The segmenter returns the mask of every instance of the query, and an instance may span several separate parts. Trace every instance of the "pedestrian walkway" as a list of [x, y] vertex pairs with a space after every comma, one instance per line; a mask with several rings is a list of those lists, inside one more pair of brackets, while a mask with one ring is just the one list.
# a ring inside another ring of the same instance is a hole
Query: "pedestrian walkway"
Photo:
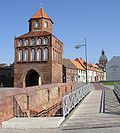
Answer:
[[[18, 118], [20, 119], [15, 118], [5, 122], [3, 122], [3, 128], [13, 128], [23, 129], [23, 128], [27, 129], [31, 129], [31, 133], [33, 129], [39, 129], [43, 128], [43, 129], [47, 128], [55, 128], [55, 130], [54, 131], [51, 129], [51, 133], [55, 131], [55, 133], [60, 132], [62, 133], [67, 132], [73, 131], [74, 133], [74, 130], [80, 132], [77, 130], [83, 130], [81, 131], [98, 128], [99, 130], [102, 126], [102, 128], [110, 127], [114, 128], [115, 127], [120, 127], [120, 105], [118, 100], [112, 89], [110, 89], [99, 84], [95, 84], [96, 87], [99, 87], [91, 91], [83, 100], [75, 109], [75, 110], [71, 113], [69, 115], [64, 122], [63, 122], [64, 118], [65, 117], [56, 118], [58, 117], [50, 118], [22, 118], [24, 119]], [[63, 123], [60, 127], [59, 126], [62, 121]], [[101, 110], [103, 110], [103, 113], [101, 113]], [[43, 121], [42, 119], [44, 119], [44, 123]], [[42, 130], [46, 132], [48, 131]]]
[[6, 128], [5, 129], [9, 128], [13, 129], [11, 128], [16, 129], [14, 128], [21, 129], [29, 129], [27, 128], [34, 129], [38, 128], [41, 129], [45, 129], [54, 128], [58, 128], [60, 124], [64, 121], [64, 117], [41, 117], [37, 118], [33, 117], [28, 117], [24, 118], [13, 118], [7, 121], [4, 121], [2, 124], [2, 128]]
[[[73, 129], [71, 130], [78, 129], [96, 128], [103, 127], [107, 127], [120, 126], [120, 115], [117, 114], [112, 111], [110, 114], [110, 107], [109, 108], [109, 114], [106, 107], [108, 107], [108, 101], [106, 98], [105, 107], [105, 112], [107, 113], [100, 113], [101, 101], [101, 99], [102, 91], [105, 89], [101, 90], [96, 89], [98, 90], [93, 90], [76, 109], [71, 115], [65, 122], [62, 126], [63, 131], [64, 130], [68, 130]], [[106, 97], [111, 96], [112, 100], [114, 99], [115, 100], [116, 98], [112, 90], [110, 90], [105, 94], [107, 94]], [[117, 104], [118, 106], [118, 102], [117, 100], [115, 101]], [[110, 104], [109, 102], [109, 107], [110, 105], [111, 106]], [[109, 91], [109, 95], [108, 93]]]

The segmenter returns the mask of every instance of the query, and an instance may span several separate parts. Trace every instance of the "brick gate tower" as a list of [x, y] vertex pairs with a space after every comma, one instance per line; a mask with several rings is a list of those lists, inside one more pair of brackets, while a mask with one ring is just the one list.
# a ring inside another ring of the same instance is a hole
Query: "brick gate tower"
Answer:
[[41, 7], [30, 19], [29, 22], [29, 32], [25, 34], [14, 39], [14, 48], [15, 52], [14, 67], [14, 86], [17, 87], [25, 87], [39, 85], [44, 84], [57, 83], [61, 83], [62, 81], [62, 61], [63, 47], [63, 43], [52, 34], [52, 28], [53, 22], [51, 19]]

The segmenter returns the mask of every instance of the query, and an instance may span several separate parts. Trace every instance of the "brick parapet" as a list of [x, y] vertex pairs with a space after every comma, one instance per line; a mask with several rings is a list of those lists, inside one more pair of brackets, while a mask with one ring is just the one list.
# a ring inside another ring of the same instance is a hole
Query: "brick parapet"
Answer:
[[[73, 87], [72, 87], [73, 85], [72, 84], [64, 83], [59, 83], [57, 84], [51, 84], [39, 86], [23, 88], [14, 88], [8, 89], [10, 88], [5, 88], [5, 90], [2, 90], [0, 94], [0, 120], [1, 122], [9, 119], [16, 116], [16, 115], [19, 116], [24, 114], [34, 116], [34, 114], [32, 114], [33, 111], [36, 114], [48, 108], [50, 108], [61, 101], [63, 96], [71, 91]], [[20, 108], [21, 114], [17, 114], [20, 112], [15, 108]], [[29, 106], [27, 99], [29, 95]], [[28, 114], [28, 107], [30, 112], [31, 112], [31, 114]], [[15, 103], [16, 101], [16, 105]], [[16, 112], [17, 111], [19, 112]], [[50, 117], [50, 114], [49, 115]]]

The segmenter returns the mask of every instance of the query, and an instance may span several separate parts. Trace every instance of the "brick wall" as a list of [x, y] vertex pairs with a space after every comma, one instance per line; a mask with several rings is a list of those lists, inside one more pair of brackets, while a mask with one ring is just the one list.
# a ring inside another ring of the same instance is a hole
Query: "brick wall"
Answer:
[[[9, 119], [15, 116], [25, 116], [29, 115], [34, 116], [38, 113], [41, 112], [46, 109], [51, 107], [55, 104], [61, 101], [61, 100], [63, 96], [71, 91], [73, 87], [72, 88], [72, 84], [66, 84], [68, 83], [62, 84], [64, 83], [60, 83], [58, 84], [52, 84], [39, 86], [23, 88], [19, 88], [7, 89], [7, 88], [0, 93], [0, 120], [1, 122]], [[29, 99], [29, 103], [28, 101]]]

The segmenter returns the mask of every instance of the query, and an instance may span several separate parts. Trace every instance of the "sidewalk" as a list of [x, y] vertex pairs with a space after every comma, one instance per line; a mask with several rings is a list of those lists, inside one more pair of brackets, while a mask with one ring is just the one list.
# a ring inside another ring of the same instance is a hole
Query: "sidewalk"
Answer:
[[[120, 126], [120, 115], [112, 113], [113, 112], [109, 113], [100, 113], [101, 99], [102, 90], [93, 90], [83, 101], [76, 109], [71, 115], [69, 119], [63, 124], [62, 129], [65, 130], [83, 129], [94, 128], [100, 128], [111, 127]], [[108, 90], [112, 92], [110, 93], [113, 93], [112, 90]]]

